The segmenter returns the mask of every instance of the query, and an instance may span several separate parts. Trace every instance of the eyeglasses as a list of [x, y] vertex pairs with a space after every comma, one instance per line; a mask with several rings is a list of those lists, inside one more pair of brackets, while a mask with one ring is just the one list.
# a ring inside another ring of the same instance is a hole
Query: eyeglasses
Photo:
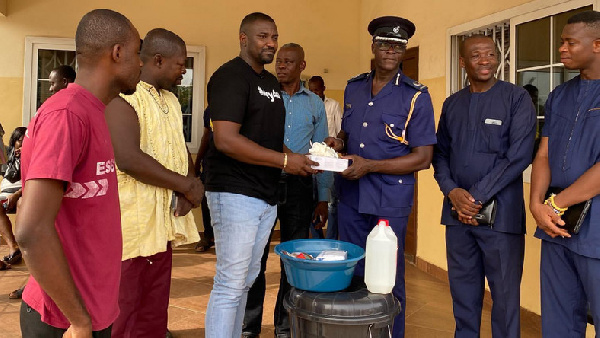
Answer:
[[397, 53], [401, 53], [405, 50], [406, 46], [405, 44], [398, 44], [387, 42], [379, 41], [375, 43], [375, 44], [380, 51], [387, 51], [391, 48], [393, 48], [393, 51]]

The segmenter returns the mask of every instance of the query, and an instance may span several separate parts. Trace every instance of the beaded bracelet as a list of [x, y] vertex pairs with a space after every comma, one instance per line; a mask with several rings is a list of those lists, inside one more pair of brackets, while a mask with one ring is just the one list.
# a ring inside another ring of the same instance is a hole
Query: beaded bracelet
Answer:
[[555, 213], [560, 216], [561, 216], [565, 213], [564, 212], [568, 210], [568, 208], [561, 208], [556, 205], [554, 200], [555, 194], [551, 194], [545, 201], [544, 203], [552, 208]]

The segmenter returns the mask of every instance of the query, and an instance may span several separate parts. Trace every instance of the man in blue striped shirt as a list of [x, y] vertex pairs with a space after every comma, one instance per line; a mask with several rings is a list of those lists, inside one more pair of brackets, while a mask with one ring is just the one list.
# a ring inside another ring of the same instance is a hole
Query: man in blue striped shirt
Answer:
[[[285, 145], [294, 153], [308, 153], [310, 142], [323, 142], [328, 135], [327, 118], [323, 101], [315, 94], [304, 87], [300, 80], [300, 75], [306, 66], [303, 47], [294, 43], [290, 43], [283, 46], [279, 51], [276, 58], [276, 70], [286, 111], [284, 141]], [[278, 218], [280, 222], [281, 242], [297, 239], [308, 238], [311, 220], [315, 222], [316, 229], [321, 229], [327, 220], [329, 195], [333, 180], [332, 172], [321, 172], [316, 178], [318, 196], [316, 206], [313, 196], [313, 180], [311, 176], [304, 177], [282, 173], [279, 186]], [[265, 279], [264, 274], [269, 247], [267, 244], [262, 261], [261, 272], [249, 292], [243, 330], [243, 337], [256, 337], [260, 334], [265, 288]], [[279, 292], [275, 308], [274, 319], [277, 337], [290, 337], [290, 329], [287, 312], [282, 305], [284, 297], [290, 289], [285, 272], [282, 266]]]

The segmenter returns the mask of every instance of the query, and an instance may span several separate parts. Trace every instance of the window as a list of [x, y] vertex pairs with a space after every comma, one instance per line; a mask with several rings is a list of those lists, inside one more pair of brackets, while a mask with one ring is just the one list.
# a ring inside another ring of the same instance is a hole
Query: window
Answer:
[[27, 125], [39, 107], [49, 96], [49, 83], [48, 78], [51, 70], [60, 65], [66, 64], [75, 67], [75, 44], [73, 39], [60, 38], [27, 37], [25, 43], [24, 95], [23, 106], [23, 125]]
[[516, 38], [516, 84], [527, 89], [536, 108], [538, 120], [536, 138], [540, 136], [544, 121], [544, 105], [550, 92], [557, 86], [577, 76], [579, 72], [575, 70], [566, 70], [560, 60], [558, 49], [560, 45], [560, 36], [563, 28], [567, 22], [568, 18], [577, 13], [584, 11], [592, 10], [592, 6], [586, 6], [533, 20], [515, 24]]
[[[26, 37], [25, 49], [24, 90], [23, 113], [23, 125], [27, 125], [43, 102], [50, 96], [48, 78], [51, 70], [60, 65], [69, 65], [76, 68], [75, 47], [74, 39], [60, 38]], [[182, 82], [173, 92], [177, 95], [182, 106], [184, 135], [190, 152], [194, 153], [198, 151], [203, 130], [203, 125], [202, 121], [204, 101], [205, 57], [205, 46], [187, 46], [188, 56], [186, 63], [186, 73]]]
[[203, 130], [203, 120], [204, 94], [205, 86], [204, 82], [205, 76], [205, 46], [187, 46], [188, 57], [186, 61], [186, 73], [181, 83], [174, 92], [178, 98], [181, 105], [183, 116], [183, 120], [184, 136], [190, 152], [197, 153], [199, 148]]
[[49, 91], [50, 86], [49, 77], [51, 71], [55, 68], [62, 65], [68, 65], [76, 69], [76, 53], [73, 51], [56, 50], [38, 49], [38, 63], [36, 93], [37, 91], [36, 110], [40, 107], [43, 102], [51, 95]]

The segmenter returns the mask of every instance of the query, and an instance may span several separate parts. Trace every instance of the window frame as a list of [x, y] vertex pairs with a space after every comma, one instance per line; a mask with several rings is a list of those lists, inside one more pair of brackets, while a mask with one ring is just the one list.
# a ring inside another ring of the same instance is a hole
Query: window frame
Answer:
[[[63, 38], [45, 37], [27, 36], [25, 39], [24, 70], [23, 83], [23, 94], [22, 119], [23, 125], [28, 125], [35, 114], [37, 109], [36, 105], [37, 99], [37, 84], [38, 54], [40, 49], [47, 50], [75, 51], [75, 40], [72, 38]], [[193, 93], [192, 112], [191, 141], [186, 143], [191, 153], [197, 153], [199, 149], [203, 131], [203, 118], [205, 95], [206, 47], [202, 45], [186, 45], [187, 53], [187, 57], [194, 57], [193, 74]]]
[[193, 91], [191, 137], [191, 141], [186, 143], [190, 152], [197, 155], [204, 130], [203, 116], [204, 112], [205, 90], [206, 66], [206, 47], [202, 45], [186, 45], [187, 53], [187, 57], [194, 57], [193, 68]]

